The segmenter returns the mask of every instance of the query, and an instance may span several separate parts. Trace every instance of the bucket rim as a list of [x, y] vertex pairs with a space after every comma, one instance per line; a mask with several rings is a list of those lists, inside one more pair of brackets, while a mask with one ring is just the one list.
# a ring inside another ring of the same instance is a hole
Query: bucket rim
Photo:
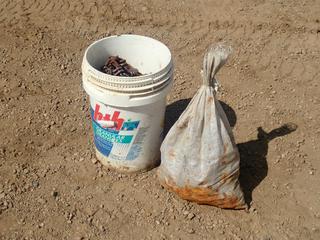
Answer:
[[[173, 66], [173, 64], [172, 55], [170, 50], [165, 44], [158, 40], [147, 36], [135, 34], [122, 34], [118, 35], [114, 35], [105, 37], [97, 40], [90, 44], [87, 48], [84, 54], [82, 65], [82, 70], [85, 71], [90, 72], [94, 75], [102, 79], [108, 79], [108, 82], [124, 83], [129, 80], [138, 82], [142, 80], [148, 79], [152, 79], [169, 72]], [[168, 64], [167, 64], [158, 71], [156, 72], [145, 74], [138, 76], [131, 77], [121, 76], [116, 76], [105, 73], [97, 69], [90, 64], [87, 58], [87, 55], [90, 50], [94, 45], [107, 39], [115, 38], [119, 38], [117, 37], [127, 37], [147, 39], [156, 43], [162, 46], [167, 52], [170, 60], [169, 60]], [[107, 80], [102, 80], [105, 81]]]

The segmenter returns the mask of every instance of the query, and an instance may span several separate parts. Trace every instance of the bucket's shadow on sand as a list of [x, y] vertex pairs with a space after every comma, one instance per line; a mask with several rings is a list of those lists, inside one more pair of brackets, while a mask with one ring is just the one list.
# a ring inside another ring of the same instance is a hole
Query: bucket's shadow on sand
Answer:
[[[269, 132], [265, 132], [261, 127], [257, 127], [257, 135], [256, 139], [246, 142], [237, 144], [240, 154], [240, 175], [239, 180], [245, 196], [246, 202], [249, 206], [252, 201], [252, 192], [263, 180], [267, 176], [268, 172], [267, 156], [268, 150], [268, 143], [275, 138], [289, 134], [297, 129], [297, 124], [289, 123], [281, 126]], [[190, 98], [179, 100], [167, 106], [165, 121], [165, 135], [166, 135], [175, 122], [176, 122], [191, 100]], [[231, 127], [235, 126], [237, 119], [235, 111], [230, 106], [223, 102], [219, 101], [225, 112], [229, 121]]]

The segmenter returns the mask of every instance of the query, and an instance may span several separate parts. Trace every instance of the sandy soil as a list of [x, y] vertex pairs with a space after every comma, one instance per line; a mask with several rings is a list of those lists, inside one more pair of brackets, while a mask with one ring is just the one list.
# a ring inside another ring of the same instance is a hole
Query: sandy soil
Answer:
[[[255, 240], [288, 239], [320, 239], [320, 148], [319, 112], [320, 108], [319, 68], [320, 62], [320, 0], [239, 0], [147, 1], [69, 0], [0, 0], [0, 239], [231, 239]], [[92, 41], [104, 36], [123, 33], [134, 33], [152, 36], [167, 44], [173, 53], [176, 67], [174, 88], [168, 99], [167, 129], [172, 124], [178, 112], [193, 95], [201, 83], [200, 72], [204, 50], [210, 43], [225, 40], [233, 46], [234, 51], [228, 63], [219, 74], [219, 80], [223, 87], [219, 97], [228, 113], [241, 154], [241, 182], [251, 206], [249, 211], [222, 210], [214, 207], [198, 205], [181, 200], [160, 187], [154, 170], [146, 173], [129, 175], [117, 173], [104, 168], [95, 160], [92, 143], [88, 98], [82, 89], [80, 67], [84, 50]], [[299, 126], [295, 132], [281, 131], [281, 126], [289, 121]]]

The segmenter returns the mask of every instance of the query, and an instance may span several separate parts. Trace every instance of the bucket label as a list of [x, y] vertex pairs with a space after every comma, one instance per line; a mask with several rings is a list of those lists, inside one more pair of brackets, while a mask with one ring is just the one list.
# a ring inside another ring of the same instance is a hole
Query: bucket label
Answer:
[[137, 158], [142, 150], [141, 146], [143, 142], [147, 128], [141, 126], [141, 118], [140, 114], [117, 109], [91, 99], [91, 113], [94, 136], [95, 145], [99, 152], [108, 157], [115, 160], [133, 160]]

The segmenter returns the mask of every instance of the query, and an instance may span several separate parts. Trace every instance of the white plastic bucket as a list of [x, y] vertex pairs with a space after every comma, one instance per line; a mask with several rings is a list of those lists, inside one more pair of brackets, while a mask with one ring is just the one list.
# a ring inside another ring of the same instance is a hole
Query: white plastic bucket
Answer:
[[[83, 86], [90, 99], [92, 121], [97, 158], [105, 165], [121, 171], [131, 172], [148, 170], [154, 167], [159, 163], [163, 129], [166, 103], [166, 97], [172, 86], [173, 65], [170, 51], [165, 45], [158, 41], [148, 37], [136, 35], [121, 35], [108, 37], [95, 42], [88, 47], [85, 53], [82, 65]], [[109, 56], [118, 56], [124, 59], [132, 66], [138, 69], [144, 75], [135, 77], [121, 77], [109, 75], [99, 71]]]

